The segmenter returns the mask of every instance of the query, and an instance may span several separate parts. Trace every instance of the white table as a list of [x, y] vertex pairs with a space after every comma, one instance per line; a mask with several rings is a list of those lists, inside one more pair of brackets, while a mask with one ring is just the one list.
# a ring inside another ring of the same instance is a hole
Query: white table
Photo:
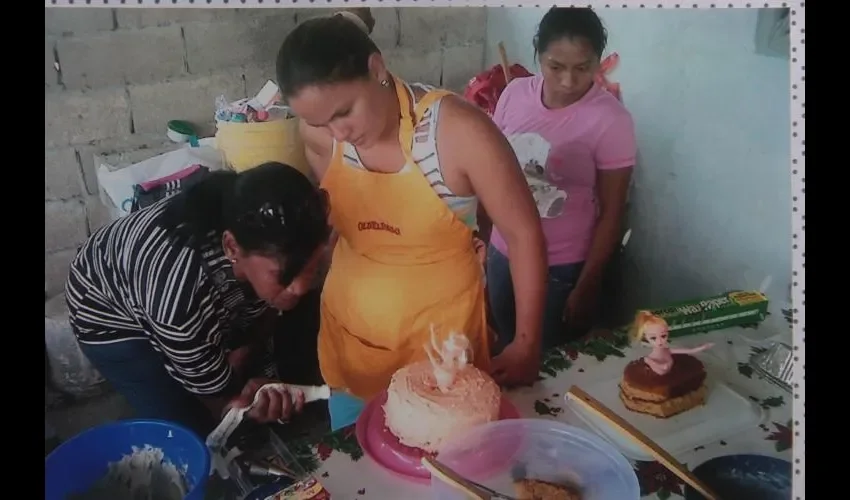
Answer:
[[[712, 341], [716, 346], [709, 351], [724, 368], [720, 375], [726, 383], [764, 409], [762, 422], [735, 436], [697, 447], [676, 457], [691, 468], [716, 456], [743, 453], [752, 453], [778, 457], [791, 461], [792, 426], [791, 421], [791, 395], [753, 374], [745, 366], [753, 349], [758, 349], [759, 343], [747, 339], [752, 333], [739, 327], [726, 330], [674, 339], [673, 344], [685, 346]], [[554, 419], [588, 429], [564, 401], [563, 394], [573, 384], [581, 386], [620, 375], [627, 362], [645, 354], [648, 349], [641, 347], [623, 347], [622, 334], [607, 333], [604, 337], [599, 337], [567, 350], [563, 349], [548, 354], [544, 365], [545, 377], [532, 387], [509, 392], [508, 396], [524, 417]], [[318, 442], [305, 443], [293, 447], [305, 467], [313, 471], [335, 500], [388, 499], [430, 500], [429, 487], [408, 482], [391, 475], [362, 454], [352, 429], [345, 429], [325, 436]], [[675, 498], [683, 494], [684, 486], [675, 475], [656, 462], [634, 462], [644, 498], [659, 499]]]

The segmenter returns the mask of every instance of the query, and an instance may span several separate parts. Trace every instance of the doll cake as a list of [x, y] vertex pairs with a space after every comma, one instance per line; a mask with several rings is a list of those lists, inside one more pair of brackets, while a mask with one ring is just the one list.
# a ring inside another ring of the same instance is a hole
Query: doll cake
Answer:
[[438, 348], [432, 331], [432, 344], [430, 349], [426, 346], [429, 360], [413, 363], [398, 370], [391, 379], [384, 408], [387, 428], [403, 445], [433, 454], [446, 442], [472, 428], [498, 419], [501, 401], [501, 390], [491, 377], [468, 362], [469, 342], [465, 336], [453, 333]]
[[672, 348], [668, 345], [669, 335], [668, 327], [664, 319], [642, 310], [637, 316], [633, 325], [631, 337], [633, 341], [645, 341], [652, 347], [652, 352], [643, 358], [630, 362], [625, 368], [619, 391], [620, 398], [627, 409], [661, 418], [668, 418], [704, 404], [708, 393], [706, 383], [706, 371], [702, 362], [692, 354], [711, 348], [712, 344], [706, 344], [692, 349]]

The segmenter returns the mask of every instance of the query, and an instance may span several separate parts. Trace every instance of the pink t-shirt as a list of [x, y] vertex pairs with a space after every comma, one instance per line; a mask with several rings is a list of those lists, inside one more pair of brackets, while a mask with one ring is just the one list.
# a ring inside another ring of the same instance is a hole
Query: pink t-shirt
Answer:
[[[537, 203], [546, 239], [550, 266], [585, 261], [591, 243], [598, 213], [595, 191], [597, 170], [608, 170], [634, 166], [636, 161], [636, 143], [633, 120], [630, 114], [618, 99], [596, 83], [579, 101], [564, 108], [553, 110], [547, 109], [542, 102], [542, 75], [514, 79], [505, 89], [499, 99], [493, 119], [511, 143]], [[495, 227], [490, 241], [501, 252], [507, 256], [507, 245]]]

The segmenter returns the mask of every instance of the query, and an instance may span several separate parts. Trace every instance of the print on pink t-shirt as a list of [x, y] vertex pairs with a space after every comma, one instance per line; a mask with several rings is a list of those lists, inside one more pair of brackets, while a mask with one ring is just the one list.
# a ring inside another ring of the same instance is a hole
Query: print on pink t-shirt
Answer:
[[[511, 143], [518, 158], [537, 202], [547, 243], [549, 266], [585, 261], [592, 238], [598, 211], [596, 197], [596, 171], [635, 166], [636, 159], [636, 141], [632, 116], [617, 98], [596, 84], [578, 101], [564, 108], [552, 110], [542, 104], [542, 75], [512, 80], [500, 97], [493, 117], [494, 121]], [[491, 237], [492, 245], [507, 256], [507, 245], [495, 227]]]

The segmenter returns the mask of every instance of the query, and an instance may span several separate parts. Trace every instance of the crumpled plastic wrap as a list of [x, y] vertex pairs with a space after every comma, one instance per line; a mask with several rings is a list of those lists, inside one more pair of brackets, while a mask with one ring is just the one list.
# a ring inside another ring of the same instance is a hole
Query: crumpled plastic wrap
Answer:
[[294, 385], [282, 383], [272, 383], [261, 386], [255, 395], [253, 402], [249, 406], [242, 408], [231, 408], [226, 414], [220, 423], [209, 435], [206, 440], [206, 445], [210, 449], [212, 466], [211, 473], [216, 472], [222, 479], [229, 479], [228, 467], [233, 460], [243, 453], [237, 446], [227, 452], [225, 446], [229, 438], [242, 422], [246, 413], [257, 403], [261, 394], [266, 391], [276, 391], [287, 394], [293, 399], [299, 390], [304, 394], [304, 403], [330, 399], [331, 391], [328, 386], [312, 386]]

